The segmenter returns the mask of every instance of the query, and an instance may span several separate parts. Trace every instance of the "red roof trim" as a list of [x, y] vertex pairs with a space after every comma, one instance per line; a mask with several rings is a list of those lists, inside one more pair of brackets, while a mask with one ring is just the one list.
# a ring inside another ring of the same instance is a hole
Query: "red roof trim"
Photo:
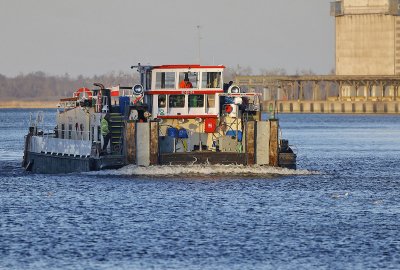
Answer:
[[178, 65], [167, 65], [155, 66], [154, 69], [189, 69], [194, 68], [198, 69], [215, 68], [225, 68], [225, 66], [221, 65], [207, 66], [203, 66], [196, 64], [182, 64]]
[[156, 90], [146, 91], [145, 94], [149, 95], [166, 94], [173, 95], [192, 94], [212, 94], [221, 93], [225, 92], [221, 89], [222, 90], [197, 90], [184, 89], [180, 90]]
[[218, 118], [218, 115], [159, 115], [155, 118], [166, 119], [192, 119], [199, 118], [203, 119], [208, 118]]

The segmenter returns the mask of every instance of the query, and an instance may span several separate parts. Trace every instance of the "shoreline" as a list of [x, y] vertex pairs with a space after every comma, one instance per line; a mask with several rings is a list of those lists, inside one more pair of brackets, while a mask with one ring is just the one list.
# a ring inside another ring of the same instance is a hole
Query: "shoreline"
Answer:
[[44, 109], [48, 108], [52, 109], [53, 108], [57, 108], [58, 101], [23, 101], [11, 100], [9, 101], [0, 101], [0, 109], [17, 109], [22, 108], [33, 109], [37, 108], [40, 109]]

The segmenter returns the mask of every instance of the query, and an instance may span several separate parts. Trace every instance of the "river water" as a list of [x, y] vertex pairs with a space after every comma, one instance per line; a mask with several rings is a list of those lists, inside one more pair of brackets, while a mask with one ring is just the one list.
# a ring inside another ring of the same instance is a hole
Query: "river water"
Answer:
[[[110, 171], [60, 175], [37, 175], [24, 172], [20, 167], [23, 148], [23, 138], [27, 131], [30, 110], [0, 109], [0, 269], [400, 269], [400, 116], [367, 115], [279, 115], [283, 136], [296, 146], [298, 153], [298, 171], [267, 168], [247, 168], [231, 166], [216, 166], [139, 168], [132, 166]], [[45, 126], [52, 128], [55, 122], [55, 110], [44, 110]]]

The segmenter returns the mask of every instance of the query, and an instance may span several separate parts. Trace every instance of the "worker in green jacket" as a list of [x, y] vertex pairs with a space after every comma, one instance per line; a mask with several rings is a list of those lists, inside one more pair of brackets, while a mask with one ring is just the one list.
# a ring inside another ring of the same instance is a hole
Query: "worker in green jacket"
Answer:
[[110, 116], [108, 112], [103, 118], [101, 121], [101, 133], [103, 137], [103, 143], [104, 141], [103, 148], [102, 148], [105, 153], [106, 150], [111, 137], [111, 134], [109, 128], [109, 122]]

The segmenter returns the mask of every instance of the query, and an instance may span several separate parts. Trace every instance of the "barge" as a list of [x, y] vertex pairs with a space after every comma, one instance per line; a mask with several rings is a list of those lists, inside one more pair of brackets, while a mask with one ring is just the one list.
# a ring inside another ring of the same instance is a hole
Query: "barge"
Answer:
[[279, 137], [279, 121], [273, 117], [261, 120], [261, 96], [257, 93], [246, 93], [231, 81], [227, 83], [223, 81], [224, 66], [178, 65], [144, 66], [131, 66], [140, 73], [141, 83], [131, 86], [106, 87], [96, 82], [93, 89], [81, 88], [74, 92], [72, 97], [61, 99], [58, 107], [56, 119], [57, 125], [51, 133], [40, 129], [41, 115], [31, 122], [28, 133], [25, 137], [24, 157], [22, 166], [28, 171], [39, 173], [67, 173], [119, 168], [129, 164], [143, 166], [168, 165], [220, 164], [254, 165], [296, 168], [296, 155], [289, 145], [288, 141]]

